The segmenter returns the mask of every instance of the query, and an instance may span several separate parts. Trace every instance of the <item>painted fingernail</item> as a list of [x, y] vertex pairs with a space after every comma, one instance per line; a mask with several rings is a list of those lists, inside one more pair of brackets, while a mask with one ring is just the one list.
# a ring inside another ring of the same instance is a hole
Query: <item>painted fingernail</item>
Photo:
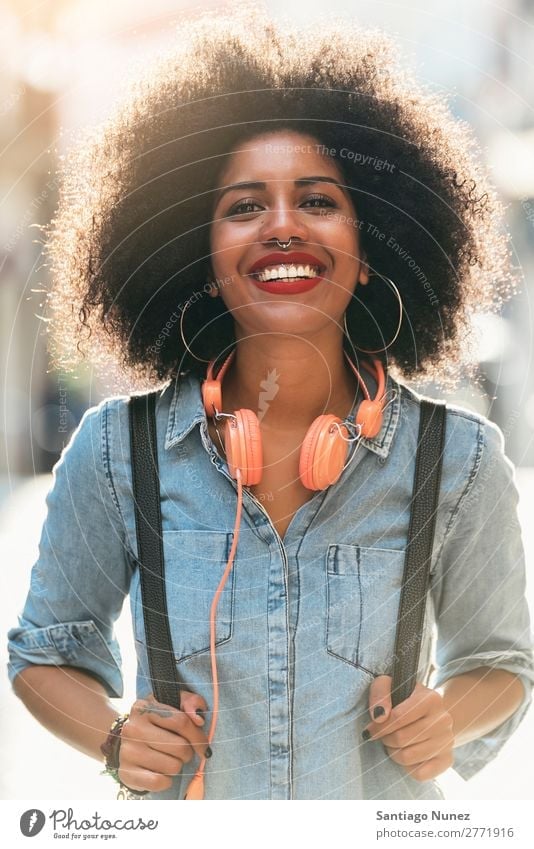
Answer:
[[362, 739], [365, 741], [369, 740], [371, 737], [371, 733], [366, 729], [365, 728], [362, 732]]
[[385, 709], [383, 706], [379, 705], [374, 708], [373, 712], [373, 716], [375, 719], [384, 715], [385, 715]]
[[209, 759], [210, 758], [211, 758], [213, 753], [211, 748], [209, 745], [206, 749], [205, 753], [205, 757]]

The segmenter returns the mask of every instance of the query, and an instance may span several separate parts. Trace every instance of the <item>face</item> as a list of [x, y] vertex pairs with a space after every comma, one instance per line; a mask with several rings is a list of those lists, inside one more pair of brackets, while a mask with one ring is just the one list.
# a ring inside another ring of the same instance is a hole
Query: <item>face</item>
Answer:
[[[235, 321], [237, 338], [273, 332], [300, 336], [328, 332], [339, 334], [345, 312], [357, 283], [367, 284], [368, 272], [361, 250], [357, 217], [341, 171], [333, 158], [320, 152], [321, 145], [315, 138], [289, 130], [255, 136], [234, 149], [222, 174], [215, 194], [210, 235], [213, 277], [218, 281], [220, 295]], [[291, 238], [291, 246], [283, 252], [274, 240], [286, 242]], [[272, 253], [287, 256], [285, 266], [279, 271], [283, 261]], [[292, 256], [295, 252], [306, 254], [308, 259]], [[285, 284], [278, 275], [287, 277]]]

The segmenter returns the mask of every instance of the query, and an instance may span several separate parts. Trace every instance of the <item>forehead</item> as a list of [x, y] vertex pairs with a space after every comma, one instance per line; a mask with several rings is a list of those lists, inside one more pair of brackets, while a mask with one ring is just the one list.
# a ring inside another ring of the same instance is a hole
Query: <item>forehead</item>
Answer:
[[238, 180], [263, 180], [284, 179], [296, 177], [304, 177], [308, 174], [319, 174], [339, 178], [343, 176], [341, 170], [324, 145], [313, 136], [289, 130], [262, 134], [248, 139], [234, 147], [219, 178], [219, 185]]

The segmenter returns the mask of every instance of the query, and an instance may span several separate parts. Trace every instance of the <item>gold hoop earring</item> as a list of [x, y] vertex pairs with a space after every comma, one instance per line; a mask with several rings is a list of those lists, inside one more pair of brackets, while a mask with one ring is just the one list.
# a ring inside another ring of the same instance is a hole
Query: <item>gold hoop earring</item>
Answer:
[[196, 360], [208, 363], [212, 360], [197, 357], [188, 345], [185, 339], [183, 332], [183, 317], [186, 310], [191, 303], [189, 299], [182, 310], [180, 320], [180, 329], [181, 337], [185, 347], [190, 354], [191, 354]]
[[393, 338], [385, 347], [377, 349], [364, 349], [354, 344], [349, 334], [346, 321], [346, 310], [344, 316], [344, 332], [351, 343], [356, 349], [366, 353], [378, 353], [387, 350], [394, 343], [398, 336], [400, 331], [404, 311], [402, 299], [399, 291], [395, 283], [389, 278], [384, 275], [381, 275], [373, 272], [369, 277], [376, 276], [387, 281], [393, 288], [396, 294], [396, 296], [399, 302], [400, 311], [397, 329]]

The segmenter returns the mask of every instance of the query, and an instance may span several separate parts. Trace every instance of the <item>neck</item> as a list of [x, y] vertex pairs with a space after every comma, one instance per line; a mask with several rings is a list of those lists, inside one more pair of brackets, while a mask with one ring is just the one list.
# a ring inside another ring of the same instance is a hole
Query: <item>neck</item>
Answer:
[[341, 335], [331, 336], [320, 345], [315, 341], [267, 334], [238, 340], [233, 361], [223, 380], [223, 403], [225, 412], [243, 408], [252, 409], [259, 417], [263, 431], [298, 432], [309, 427], [312, 421], [321, 414], [332, 413], [342, 418], [349, 414], [359, 391], [358, 382], [344, 355]]

